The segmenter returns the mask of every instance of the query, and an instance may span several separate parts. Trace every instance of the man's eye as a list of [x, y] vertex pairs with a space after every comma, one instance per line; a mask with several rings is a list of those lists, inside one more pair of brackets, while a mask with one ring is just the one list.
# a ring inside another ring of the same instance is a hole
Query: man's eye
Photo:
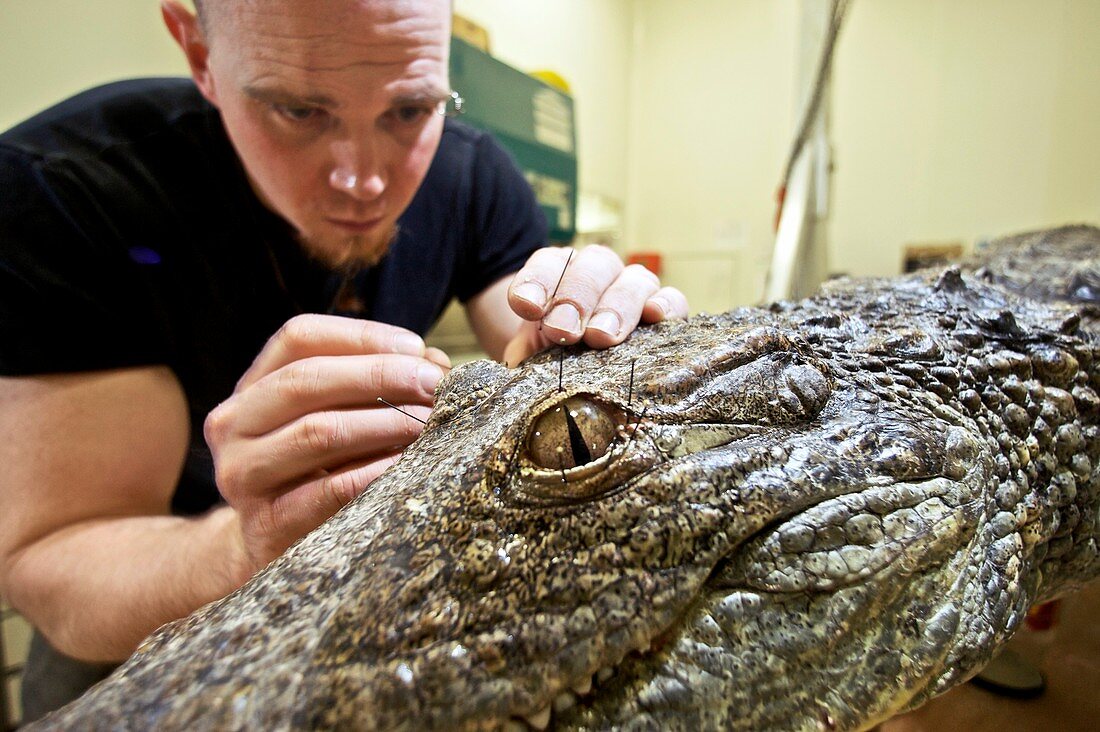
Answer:
[[317, 119], [323, 114], [323, 110], [313, 107], [300, 107], [281, 105], [274, 105], [274, 109], [276, 113], [285, 119], [294, 122], [304, 122]]
[[434, 107], [409, 105], [395, 108], [389, 113], [397, 123], [403, 125], [412, 125], [420, 122], [427, 118], [434, 111]]

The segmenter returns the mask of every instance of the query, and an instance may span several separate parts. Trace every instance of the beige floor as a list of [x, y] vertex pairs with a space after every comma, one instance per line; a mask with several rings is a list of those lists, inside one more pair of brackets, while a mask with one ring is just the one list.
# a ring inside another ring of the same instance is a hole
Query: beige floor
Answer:
[[7, 717], [0, 720], [0, 730], [11, 729], [20, 718], [19, 697], [19, 674], [13, 670], [21, 667], [26, 656], [31, 634], [30, 627], [24, 620], [9, 609], [6, 604], [0, 601], [0, 642], [4, 650], [0, 657], [0, 668], [3, 672], [0, 694], [5, 694], [2, 706], [7, 713]]
[[980, 689], [971, 684], [965, 684], [933, 700], [919, 709], [879, 726], [880, 732], [942, 732], [960, 730], [971, 732], [1090, 732], [1100, 729], [1100, 581], [1091, 584], [1078, 593], [1063, 600], [1054, 629], [1039, 632], [1023, 630], [1011, 641], [1010, 647], [1039, 667], [1046, 677], [1047, 689], [1041, 697], [1026, 701], [1007, 699]]

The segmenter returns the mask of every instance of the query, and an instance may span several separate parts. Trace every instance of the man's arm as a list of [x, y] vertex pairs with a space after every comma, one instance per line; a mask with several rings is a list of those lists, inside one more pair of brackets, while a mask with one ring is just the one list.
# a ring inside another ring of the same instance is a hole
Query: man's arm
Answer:
[[410, 332], [387, 325], [332, 316], [308, 315], [292, 319], [270, 339], [230, 396], [207, 417], [204, 428], [214, 459], [218, 488], [229, 505], [192, 520], [167, 515], [189, 442], [188, 412], [181, 387], [167, 367], [142, 368], [67, 375], [0, 379], [0, 502], [0, 591], [63, 652], [88, 660], [117, 660], [126, 657], [150, 631], [230, 592], [367, 487], [421, 431], [420, 423], [377, 402], [380, 396], [426, 418], [447, 357]]
[[531, 355], [553, 345], [583, 342], [594, 348], [606, 348], [623, 342], [639, 324], [686, 317], [689, 311], [686, 297], [674, 287], [661, 287], [658, 277], [639, 265], [625, 265], [613, 251], [603, 246], [591, 245], [579, 250], [549, 247], [535, 251], [520, 271], [497, 281], [467, 302], [467, 315], [483, 349], [493, 358], [514, 366]]
[[472, 298], [466, 304], [467, 318], [483, 350], [494, 360], [503, 360], [506, 346], [519, 330], [524, 321], [508, 307], [508, 291], [513, 275], [508, 275], [500, 279]]
[[166, 367], [145, 367], [88, 373], [0, 379], [0, 549], [0, 590], [13, 606], [26, 615], [60, 651], [85, 660], [113, 661], [125, 658], [155, 628], [233, 590], [247, 578], [234, 511], [223, 507], [195, 520], [169, 516], [169, 506], [187, 449], [189, 422], [182, 389]]

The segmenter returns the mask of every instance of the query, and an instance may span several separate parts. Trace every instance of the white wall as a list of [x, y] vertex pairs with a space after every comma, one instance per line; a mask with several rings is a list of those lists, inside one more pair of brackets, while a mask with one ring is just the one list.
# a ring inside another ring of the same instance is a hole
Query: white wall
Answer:
[[[1025, 229], [1081, 221], [1100, 223], [1100, 3], [1095, 0], [854, 0], [838, 46], [832, 112], [836, 170], [833, 179], [830, 270], [862, 274], [897, 274], [906, 243], [961, 240], [964, 244]], [[688, 291], [698, 309], [713, 310], [757, 299], [772, 241], [773, 197], [796, 119], [799, 3], [762, 0], [634, 0], [635, 20], [639, 31], [631, 66], [635, 76], [628, 129], [628, 243], [666, 251], [666, 278]]]
[[22, 119], [76, 92], [101, 83], [136, 76], [179, 75], [187, 73], [187, 66], [161, 21], [158, 2], [153, 0], [0, 0], [0, 130], [6, 129]]
[[713, 312], [759, 298], [773, 235], [774, 197], [793, 128], [798, 26], [798, 3], [767, 0], [636, 0], [637, 32], [632, 63], [634, 93], [631, 97], [627, 242], [634, 247], [665, 252], [665, 279], [689, 293], [694, 308]]
[[967, 242], [1029, 228], [1084, 221], [1100, 224], [1100, 4], [1094, 0], [880, 0], [856, 0], [839, 44], [833, 109], [837, 167], [832, 230], [832, 268], [859, 274], [897, 273], [904, 242], [959, 240]]

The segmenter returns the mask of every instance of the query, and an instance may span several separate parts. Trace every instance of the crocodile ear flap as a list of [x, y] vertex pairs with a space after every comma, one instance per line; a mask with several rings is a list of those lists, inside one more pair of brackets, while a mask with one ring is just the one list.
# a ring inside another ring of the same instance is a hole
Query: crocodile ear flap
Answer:
[[479, 360], [457, 366], [448, 373], [437, 387], [432, 421], [444, 422], [450, 419], [456, 412], [483, 401], [509, 378], [510, 370], [501, 364], [490, 360]]
[[679, 402], [668, 407], [686, 421], [775, 425], [793, 424], [813, 420], [826, 405], [833, 391], [831, 380], [824, 366], [815, 360], [794, 352], [775, 352], [737, 365], [724, 372], [714, 372]]
[[960, 502], [951, 479], [936, 478], [918, 483], [898, 483], [824, 501], [782, 523], [748, 543], [741, 554], [715, 578], [721, 585], [780, 593], [831, 592], [881, 573], [903, 576], [943, 560], [950, 548], [965, 545], [961, 537], [972, 532], [977, 521], [977, 505]]

